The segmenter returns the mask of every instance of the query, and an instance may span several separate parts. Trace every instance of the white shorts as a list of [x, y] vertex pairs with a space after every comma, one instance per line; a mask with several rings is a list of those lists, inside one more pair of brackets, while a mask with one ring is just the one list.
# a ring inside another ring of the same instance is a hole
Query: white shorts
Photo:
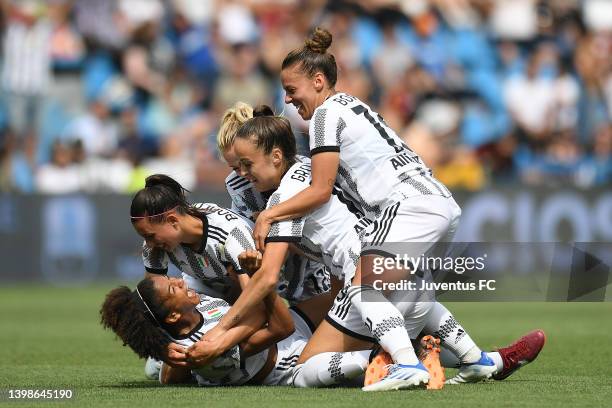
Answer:
[[[440, 242], [451, 242], [459, 222], [461, 210], [452, 197], [430, 195], [408, 198], [387, 207], [379, 218], [374, 221], [361, 235], [362, 245], [361, 255], [371, 255], [394, 256], [398, 254], [417, 258], [438, 250], [445, 250], [444, 246], [435, 246]], [[363, 340], [375, 342], [370, 329], [364, 324], [361, 314], [351, 304], [352, 296], [361, 296], [360, 290], [352, 286], [346, 286], [339, 293], [325, 319], [333, 326], [344, 333]], [[435, 302], [435, 294], [431, 291], [427, 292], [400, 290], [386, 295], [388, 299], [404, 316], [406, 330], [411, 338], [416, 338], [423, 328], [428, 314]], [[425, 270], [412, 276], [417, 288], [421, 285], [420, 281], [432, 279], [429, 271]], [[384, 273], [380, 275], [370, 275], [384, 282]], [[362, 282], [370, 283], [366, 278], [362, 269]], [[371, 302], [371, 306], [375, 308], [376, 302]]]
[[294, 334], [276, 344], [278, 352], [275, 366], [268, 376], [263, 381], [263, 385], [292, 385], [292, 378], [300, 355], [313, 333], [314, 328], [311, 322], [297, 309], [291, 307], [290, 312], [293, 317], [295, 328]]
[[453, 198], [434, 195], [426, 195], [405, 199], [387, 207], [380, 217], [361, 233], [362, 249], [361, 254], [378, 254], [382, 253], [391, 254], [401, 253], [409, 256], [418, 257], [430, 251], [437, 242], [451, 242], [458, 226], [461, 210]]
[[[331, 309], [326, 316], [325, 320], [341, 332], [358, 339], [374, 343], [378, 342], [372, 336], [371, 330], [364, 324], [363, 319], [359, 311], [351, 304], [351, 296], [361, 296], [357, 287], [353, 286], [345, 286], [338, 294]], [[419, 299], [409, 302], [394, 302], [394, 304], [400, 311], [404, 317], [405, 327], [411, 339], [415, 339], [421, 332], [425, 326], [427, 317], [435, 302], [429, 301], [426, 294], [422, 301]], [[371, 302], [368, 307], [376, 307], [376, 302]]]

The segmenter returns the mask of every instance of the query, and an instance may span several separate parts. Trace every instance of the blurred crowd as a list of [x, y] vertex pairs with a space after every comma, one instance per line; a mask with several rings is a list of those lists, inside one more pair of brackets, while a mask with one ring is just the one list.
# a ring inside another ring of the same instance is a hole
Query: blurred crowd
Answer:
[[331, 50], [339, 64], [338, 88], [370, 103], [451, 189], [477, 190], [494, 185], [576, 186], [584, 189], [612, 184], [612, 0], [349, 0], [1, 0], [0, 103], [0, 191], [56, 193], [86, 192], [131, 192], [141, 187], [145, 176], [156, 171], [170, 174], [188, 188], [222, 188], [228, 169], [218, 153], [215, 139], [221, 113], [240, 99], [253, 105], [266, 103], [291, 119], [301, 153], [307, 153], [307, 127], [291, 106], [283, 105], [284, 93], [279, 81], [280, 63], [288, 51], [301, 45], [313, 26], [324, 26], [334, 34]]

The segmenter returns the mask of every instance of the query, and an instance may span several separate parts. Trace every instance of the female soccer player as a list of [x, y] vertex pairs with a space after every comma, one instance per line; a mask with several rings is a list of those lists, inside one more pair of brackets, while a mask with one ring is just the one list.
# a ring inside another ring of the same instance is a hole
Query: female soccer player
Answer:
[[[231, 211], [209, 203], [203, 204], [190, 204], [185, 197], [185, 191], [179, 183], [165, 175], [155, 175], [147, 177], [145, 187], [136, 194], [131, 205], [131, 218], [134, 228], [145, 240], [143, 247], [143, 259], [147, 275], [166, 274], [168, 270], [168, 263], [172, 262], [181, 272], [188, 285], [199, 293], [233, 302], [241, 291], [233, 277], [234, 273], [238, 275], [245, 273], [239, 264], [239, 256], [245, 251], [254, 249], [250, 226], [246, 221]], [[317, 296], [308, 301], [307, 312], [317, 314], [326, 312], [334, 298], [330, 296]], [[176, 364], [185, 364], [186, 349], [175, 343], [170, 343], [166, 360]]]
[[[227, 191], [232, 201], [231, 210], [254, 222], [259, 213], [264, 210], [271, 192], [259, 192], [250, 181], [238, 174], [239, 162], [233, 147], [235, 137], [239, 127], [249, 119], [253, 117], [253, 107], [243, 102], [237, 102], [234, 106], [226, 110], [223, 116], [217, 138], [217, 142], [219, 150], [232, 171], [225, 180]], [[322, 294], [328, 292], [330, 287], [329, 272], [322, 264], [296, 254], [291, 254], [284, 264], [282, 281], [278, 285], [279, 293], [292, 304], [309, 299]], [[329, 297], [330, 305], [333, 298]]]
[[[253, 238], [260, 250], [273, 222], [295, 219], [317, 208], [329, 200], [333, 193], [350, 203], [375, 224], [362, 238], [363, 244], [354, 286], [363, 290], [376, 279], [385, 277], [372, 274], [372, 265], [381, 254], [393, 256], [399, 253], [417, 258], [434, 250], [435, 243], [451, 241], [459, 221], [461, 211], [447, 188], [435, 178], [419, 156], [409, 149], [385, 122], [381, 116], [356, 97], [336, 91], [337, 69], [334, 56], [327, 52], [333, 38], [328, 31], [317, 28], [301, 49], [291, 51], [282, 62], [281, 81], [286, 92], [285, 103], [294, 105], [303, 119], [310, 120], [309, 137], [312, 160], [312, 183], [290, 199], [261, 213], [257, 220]], [[465, 330], [441, 304], [432, 301], [428, 329], [440, 335], [443, 344], [460, 359], [461, 367], [458, 375], [449, 382], [456, 383], [479, 380], [493, 375], [495, 363], [467, 336]], [[413, 350], [399, 349], [381, 341], [382, 347], [390, 353], [397, 367], [413, 367], [417, 360]], [[375, 309], [354, 301], [351, 306], [357, 308], [365, 321], [371, 320]], [[390, 299], [400, 309], [413, 307], [413, 299], [403, 299], [397, 291]], [[393, 387], [393, 379], [382, 380], [378, 388]], [[410, 368], [403, 371], [409, 376], [416, 371]], [[400, 250], [394, 249], [392, 243], [402, 244]]]
[[169, 176], [159, 174], [147, 177], [145, 187], [134, 196], [130, 210], [132, 226], [144, 238], [143, 251], [143, 263], [148, 274], [166, 274], [168, 270], [168, 263], [172, 262], [183, 274], [190, 286], [199, 292], [210, 296], [219, 297], [231, 302], [239, 292], [236, 284], [226, 269], [232, 268], [236, 274], [243, 273], [237, 258], [241, 253], [254, 247], [250, 227], [247, 222], [231, 211], [212, 204], [190, 204], [185, 197], [186, 190], [177, 182]]
[[[309, 325], [297, 308], [288, 309], [273, 291], [263, 302], [253, 309], [245, 321], [228, 333], [225, 343], [227, 350], [208, 365], [189, 368], [162, 366], [159, 378], [163, 384], [188, 382], [193, 378], [201, 385], [209, 386], [250, 384], [285, 385], [295, 384], [310, 387], [329, 385], [340, 381], [339, 375], [335, 378], [327, 371], [331, 366], [346, 377], [355, 377], [364, 373], [369, 352], [347, 353], [324, 366], [319, 365], [297, 366], [296, 362], [298, 357], [312, 333]], [[216, 324], [230, 307], [224, 300], [198, 294], [187, 286], [183, 280], [159, 275], [154, 275], [141, 281], [134, 292], [124, 286], [114, 289], [108, 294], [100, 312], [103, 326], [112, 330], [141, 357], [152, 356], [162, 358], [168, 343], [172, 341], [188, 346], [195, 343]], [[243, 285], [248, 279], [244, 274], [238, 277]]]
[[[276, 285], [282, 263], [290, 248], [289, 243], [296, 243], [298, 251], [322, 261], [343, 284], [351, 285], [361, 247], [357, 231], [363, 228], [358, 218], [338, 198], [333, 197], [328, 203], [299, 219], [276, 223], [269, 233], [261, 267], [254, 275], [255, 286], [249, 285], [224, 320], [232, 319], [247, 310]], [[272, 207], [296, 195], [310, 184], [310, 163], [308, 159], [296, 157], [295, 141], [287, 119], [272, 116], [271, 110], [266, 107], [260, 111], [262, 116], [247, 121], [239, 130], [234, 143], [234, 149], [248, 178], [259, 191], [273, 191], [267, 206]], [[368, 347], [374, 342], [390, 344], [402, 353], [407, 351], [402, 339], [411, 344], [406, 329], [415, 337], [420, 333], [426, 322], [421, 311], [423, 303], [415, 303], [414, 308], [406, 312], [407, 320], [403, 318], [399, 311], [377, 292], [372, 291], [366, 295], [377, 300], [369, 306], [376, 311], [370, 314], [369, 326], [365, 324], [360, 315], [350, 308], [350, 303], [361, 301], [355, 298], [355, 287], [351, 286], [338, 297], [335, 306], [318, 329], [312, 341], [302, 355], [299, 361], [305, 361], [312, 356], [320, 353], [358, 350]], [[417, 361], [414, 366], [420, 375], [401, 385], [417, 385], [428, 381], [427, 370]], [[221, 334], [221, 330], [214, 329], [210, 335]], [[202, 357], [197, 349], [195, 355]]]
[[[383, 296], [371, 287], [374, 278], [389, 279], [389, 276], [373, 276], [371, 266], [375, 261], [376, 255], [382, 253], [394, 256], [397, 252], [389, 248], [389, 243], [411, 243], [409, 256], [417, 258], [431, 250], [433, 245], [439, 241], [450, 241], [459, 220], [460, 210], [447, 189], [435, 179], [419, 157], [407, 147], [382, 119], [365, 104], [353, 96], [336, 92], [337, 69], [334, 57], [325, 51], [331, 44], [331, 34], [318, 28], [301, 49], [290, 52], [282, 63], [281, 80], [286, 93], [285, 102], [294, 104], [303, 119], [311, 119], [309, 132], [312, 161], [312, 179], [310, 185], [289, 199], [262, 212], [257, 219], [254, 236], [258, 249], [263, 250], [272, 223], [295, 219], [305, 215], [329, 201], [332, 193], [371, 220], [374, 224], [365, 234], [351, 293], [346, 296], [352, 300], [347, 308], [355, 308], [363, 322], [379, 321], [381, 336], [379, 343], [392, 357], [395, 364], [390, 373], [397, 377], [384, 380], [376, 387], [380, 389], [396, 387], [397, 382], [403, 382], [402, 386], [410, 386], [426, 381], [407, 334], [391, 333], [385, 329], [389, 327], [393, 329], [403, 326], [404, 320], [381, 320], [376, 308], [368, 307], [371, 303], [360, 302], [361, 298]], [[445, 334], [443, 341], [464, 364], [473, 368], [477, 365], [482, 376], [491, 376], [493, 364], [474, 343], [446, 309], [434, 302], [416, 302], [417, 298], [403, 299], [397, 291], [390, 300], [405, 314], [425, 313], [436, 304], [438, 320], [435, 330]], [[260, 299], [266, 292], [265, 285], [256, 279], [255, 299]], [[231, 327], [230, 322], [221, 322], [224, 329]], [[240, 300], [236, 306], [245, 307]]]

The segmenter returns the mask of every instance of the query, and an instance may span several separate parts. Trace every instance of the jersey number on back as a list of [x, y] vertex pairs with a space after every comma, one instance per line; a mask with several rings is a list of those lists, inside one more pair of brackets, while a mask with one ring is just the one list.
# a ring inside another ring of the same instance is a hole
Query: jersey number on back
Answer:
[[388, 134], [381, 124], [383, 121], [379, 114], [378, 121], [373, 117], [365, 106], [361, 105], [357, 105], [351, 109], [354, 113], [358, 115], [363, 114], [366, 119], [372, 124], [383, 139], [394, 149], [396, 153], [400, 153], [405, 150], [411, 151], [406, 144], [402, 142], [398, 145], [396, 141]]

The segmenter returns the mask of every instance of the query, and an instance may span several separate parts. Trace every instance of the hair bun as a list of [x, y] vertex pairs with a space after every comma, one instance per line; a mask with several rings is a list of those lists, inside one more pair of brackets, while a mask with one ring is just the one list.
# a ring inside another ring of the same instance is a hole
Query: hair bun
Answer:
[[164, 175], [160, 174], [156, 174], [146, 177], [145, 182], [145, 188], [148, 188], [156, 186], [162, 184], [164, 184]]
[[304, 44], [304, 48], [316, 53], [325, 54], [327, 50], [330, 46], [332, 42], [332, 35], [328, 30], [318, 27], [317, 26], [312, 34], [310, 39], [306, 40]]
[[269, 106], [265, 105], [259, 105], [253, 109], [253, 117], [268, 116], [274, 116], [274, 112], [273, 111]]

